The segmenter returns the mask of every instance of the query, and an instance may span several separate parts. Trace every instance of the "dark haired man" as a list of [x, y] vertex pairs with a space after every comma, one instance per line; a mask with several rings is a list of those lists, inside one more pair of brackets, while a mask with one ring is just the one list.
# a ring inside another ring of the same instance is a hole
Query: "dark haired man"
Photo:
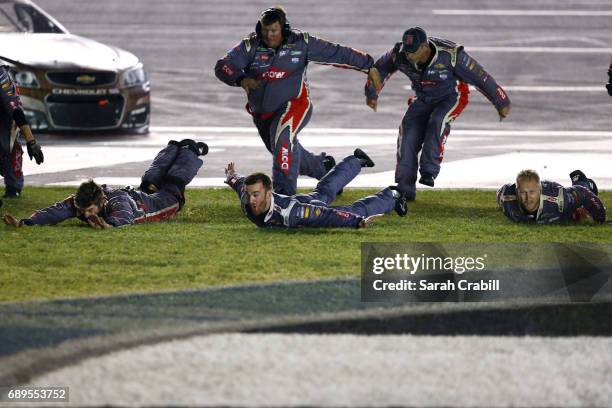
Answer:
[[364, 198], [348, 206], [329, 206], [339, 191], [358, 175], [362, 167], [373, 167], [375, 163], [360, 149], [356, 149], [354, 155], [346, 157], [321, 179], [312, 193], [288, 196], [273, 192], [271, 179], [265, 173], [254, 173], [245, 178], [237, 174], [233, 163], [229, 163], [225, 170], [227, 178], [226, 183], [236, 191], [241, 201], [243, 213], [259, 227], [340, 227], [363, 228], [368, 226], [376, 216], [388, 213], [394, 210], [401, 216], [405, 216], [407, 212], [406, 203], [399, 191], [393, 187], [386, 188], [376, 194]]
[[5, 189], [4, 197], [11, 198], [19, 198], [24, 184], [24, 179], [22, 171], [22, 159], [23, 151], [18, 139], [19, 134], [23, 135], [27, 145], [27, 150], [30, 160], [34, 159], [39, 166], [44, 160], [44, 156], [40, 146], [35, 139], [27, 122], [22, 108], [18, 89], [11, 77], [6, 66], [0, 65], [0, 175], [4, 177]]
[[606, 208], [597, 196], [598, 192], [597, 186], [593, 180], [586, 177], [582, 171], [576, 170], [571, 173], [572, 186], [566, 189], [558, 183], [544, 180], [540, 181], [539, 175], [533, 170], [523, 170], [517, 175], [516, 182], [502, 186], [497, 193], [497, 201], [501, 211], [513, 222], [534, 222], [543, 224], [552, 223], [563, 223], [589, 221], [600, 223], [605, 222], [606, 214]]
[[[300, 173], [320, 180], [335, 163], [333, 157], [322, 154], [316, 155], [304, 149], [298, 141], [297, 135], [308, 123], [313, 109], [306, 77], [306, 69], [310, 61], [369, 73], [373, 60], [371, 56], [355, 49], [332, 43], [292, 29], [282, 8], [268, 8], [262, 12], [255, 31], [229, 51], [215, 66], [215, 74], [223, 82], [231, 86], [241, 87], [246, 91], [248, 100], [246, 107], [267, 149], [273, 156], [272, 174], [274, 191], [282, 194], [291, 195], [296, 193], [297, 178]], [[373, 81], [377, 81], [378, 76], [370, 75]]]
[[[383, 84], [397, 69], [409, 77], [417, 97], [409, 98], [408, 107], [399, 130], [395, 179], [399, 188], [408, 200], [415, 200], [416, 194], [417, 170], [421, 169], [419, 183], [433, 187], [442, 162], [446, 140], [450, 132], [450, 126], [467, 105], [469, 89], [467, 84], [472, 84], [487, 97], [497, 110], [501, 121], [508, 116], [511, 102], [505, 92], [474, 58], [465, 52], [463, 47], [450, 41], [428, 36], [422, 28], [414, 27], [405, 31], [401, 41], [375, 62], [374, 66], [380, 74]], [[365, 85], [366, 104], [376, 111], [378, 98], [381, 88], [369, 81]], [[422, 148], [420, 161], [418, 155]]]
[[102, 229], [146, 222], [161, 221], [172, 217], [181, 210], [185, 202], [184, 192], [186, 187], [196, 175], [203, 163], [197, 156], [205, 156], [209, 149], [205, 143], [186, 139], [180, 142], [172, 141], [159, 152], [143, 176], [139, 192], [129, 187], [117, 189], [97, 184], [92, 180], [82, 183], [74, 194], [52, 206], [37, 211], [29, 217], [19, 220], [7, 213], [3, 218], [5, 224], [17, 227], [37, 225], [53, 225], [75, 216], [86, 222], [93, 228]]

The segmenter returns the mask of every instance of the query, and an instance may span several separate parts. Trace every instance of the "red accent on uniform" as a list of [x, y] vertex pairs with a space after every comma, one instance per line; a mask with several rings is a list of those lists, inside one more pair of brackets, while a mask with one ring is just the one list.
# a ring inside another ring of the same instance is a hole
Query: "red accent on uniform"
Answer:
[[162, 210], [151, 216], [141, 217], [134, 220], [134, 224], [137, 224], [145, 222], [156, 222], [165, 220], [170, 218], [174, 216], [178, 211], [178, 206], [175, 206]]
[[225, 64], [222, 68], [223, 72], [230, 76], [231, 76], [235, 73], [234, 72], [229, 66]]
[[572, 219], [575, 221], [581, 221], [587, 219], [590, 215], [590, 214], [584, 207], [580, 207], [575, 210], [575, 211], [572, 215]]
[[334, 210], [334, 211], [337, 215], [347, 219], [350, 218], [351, 214], [347, 212], [339, 210]]
[[296, 132], [298, 127], [306, 113], [310, 104], [308, 97], [308, 89], [305, 82], [302, 83], [302, 88], [299, 95], [295, 98], [290, 101], [290, 108], [288, 112], [286, 112], [282, 121], [281, 126], [285, 125], [287, 123], [291, 120], [293, 121], [290, 123], [291, 129], [291, 133]]
[[438, 162], [442, 162], [444, 155], [444, 149], [446, 141], [450, 132], [450, 128], [448, 125], [442, 135], [442, 137], [438, 146]]
[[292, 154], [286, 143], [283, 143], [278, 153], [277, 158], [279, 166], [282, 172], [287, 176], [288, 176], [292, 161]]
[[108, 100], [100, 100], [98, 103], [100, 107], [102, 107], [110, 103], [109, 102]]
[[459, 102], [456, 107], [451, 113], [450, 116], [453, 120], [457, 118], [462, 112], [468, 104], [468, 97], [470, 92], [469, 90], [469, 86], [465, 83], [461, 81], [458, 81], [458, 94]]
[[337, 68], [346, 69], [354, 69], [353, 67], [349, 66], [340, 65], [336, 64], [329, 64], [332, 66]]
[[267, 81], [273, 81], [285, 79], [290, 74], [286, 71], [281, 70], [275, 67], [271, 67], [266, 71], [260, 74], [260, 78]]
[[[457, 81], [458, 98], [458, 102], [456, 107], [449, 115], [450, 122], [451, 121], [455, 120], [462, 112], [468, 104], [469, 98], [468, 96], [470, 92], [467, 84], [461, 81]], [[446, 141], [450, 132], [450, 127], [447, 127], [442, 135], [442, 137], [438, 146], [438, 160], [441, 162], [444, 156], [444, 149]]]
[[17, 142], [15, 142], [13, 149], [10, 156], [10, 160], [13, 171], [16, 177], [19, 178], [23, 177], [22, 169], [23, 155], [23, 151], [21, 145]]

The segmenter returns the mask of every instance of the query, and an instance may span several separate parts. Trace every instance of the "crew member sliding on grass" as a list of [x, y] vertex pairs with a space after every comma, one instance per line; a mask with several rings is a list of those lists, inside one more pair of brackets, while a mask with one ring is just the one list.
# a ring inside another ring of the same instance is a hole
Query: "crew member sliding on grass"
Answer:
[[271, 178], [264, 173], [254, 173], [245, 178], [238, 175], [235, 170], [234, 163], [229, 163], [225, 170], [227, 178], [226, 183], [236, 191], [241, 201], [244, 214], [259, 227], [342, 227], [363, 228], [368, 226], [376, 216], [388, 213], [394, 209], [401, 216], [405, 216], [407, 212], [406, 201], [395, 187], [390, 187], [347, 206], [328, 206], [336, 197], [338, 191], [343, 188], [358, 175], [362, 167], [373, 167], [375, 163], [360, 149], [356, 149], [354, 155], [345, 158], [320, 180], [312, 193], [288, 196], [273, 192]]
[[81, 184], [76, 193], [52, 206], [37, 211], [28, 218], [19, 220], [10, 214], [6, 214], [3, 219], [6, 224], [14, 227], [56, 224], [70, 218], [76, 217], [86, 222], [95, 229], [102, 229], [140, 223], [161, 221], [172, 217], [181, 210], [185, 202], [184, 191], [204, 162], [197, 157], [206, 155], [209, 147], [203, 142], [197, 143], [189, 138], [180, 142], [172, 141], [159, 152], [142, 178], [140, 192], [129, 187], [114, 189], [96, 184], [93, 180]]
[[565, 188], [556, 182], [546, 181], [540, 181], [539, 175], [534, 170], [524, 170], [517, 174], [516, 183], [503, 185], [497, 192], [497, 201], [504, 214], [513, 222], [560, 223], [591, 221], [599, 223], [605, 222], [606, 214], [606, 208], [598, 197], [598, 188], [594, 181], [586, 177], [582, 171], [576, 170], [571, 173], [572, 187]]

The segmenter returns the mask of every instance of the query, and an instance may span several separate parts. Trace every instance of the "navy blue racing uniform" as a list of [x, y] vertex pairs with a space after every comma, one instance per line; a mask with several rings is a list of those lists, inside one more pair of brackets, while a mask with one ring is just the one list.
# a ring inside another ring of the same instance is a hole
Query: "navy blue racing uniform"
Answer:
[[[469, 84], [473, 85], [488, 98], [498, 111], [511, 104], [505, 92], [474, 58], [464, 51], [463, 47], [447, 40], [429, 37], [428, 42], [432, 52], [432, 58], [427, 66], [418, 66], [409, 61], [405, 53], [401, 51], [402, 43], [398, 43], [389, 51], [377, 60], [374, 66], [378, 69], [383, 83], [394, 73], [399, 70], [409, 77], [416, 96], [409, 99], [409, 106], [400, 125], [397, 146], [397, 164], [395, 178], [399, 189], [409, 198], [414, 198], [416, 194], [417, 171], [419, 168], [418, 155], [422, 148], [420, 159], [420, 172], [435, 178], [439, 173], [444, 154], [444, 147], [450, 131], [450, 125], [468, 105]], [[378, 95], [369, 80], [364, 88], [367, 99], [378, 100]]]
[[521, 206], [517, 192], [516, 183], [510, 183], [503, 186], [497, 191], [497, 201], [501, 211], [513, 222], [529, 222], [542, 224], [565, 223], [584, 220], [589, 216], [597, 223], [605, 223], [606, 215], [606, 209], [601, 201], [589, 188], [588, 183], [576, 182], [571, 187], [565, 188], [558, 183], [549, 181], [541, 181], [541, 187], [540, 204], [538, 210], [533, 213], [526, 212]]
[[24, 182], [24, 178], [22, 170], [23, 152], [21, 145], [18, 140], [14, 137], [16, 130], [13, 125], [17, 113], [25, 119], [21, 106], [18, 89], [11, 77], [6, 66], [0, 66], [0, 175], [4, 177], [4, 182], [7, 188], [12, 190], [19, 191], [23, 188]]
[[[130, 187], [115, 189], [103, 185], [102, 188], [107, 200], [102, 207], [99, 215], [107, 223], [115, 227], [139, 223], [160, 221], [173, 217], [183, 206], [185, 202], [184, 195], [185, 186], [190, 183], [197, 173], [203, 163], [193, 151], [170, 143], [156, 157], [143, 177], [143, 182], [148, 184], [152, 183], [156, 185], [158, 189], [155, 193], [149, 194], [145, 192], [135, 190]], [[88, 221], [82, 216], [78, 216], [73, 195], [51, 206], [37, 211], [28, 218], [21, 220], [24, 225], [51, 225], [59, 223], [67, 219], [77, 217], [83, 221]]]
[[226, 182], [236, 191], [241, 201], [243, 213], [259, 227], [283, 227], [287, 228], [306, 227], [345, 227], [358, 228], [361, 222], [366, 218], [373, 215], [390, 213], [395, 207], [395, 199], [391, 190], [387, 188], [373, 195], [364, 198], [348, 206], [328, 206], [336, 198], [336, 192], [345, 186], [358, 175], [361, 169], [361, 161], [354, 156], [349, 156], [336, 165], [330, 172], [321, 179], [312, 193], [288, 196], [276, 193], [272, 193], [272, 202], [268, 212], [260, 215], [253, 214], [248, 203], [249, 199], [244, 183], [244, 177], [238, 176], [229, 176]]
[[307, 33], [292, 31], [278, 49], [268, 48], [263, 40], [253, 33], [238, 44], [216, 63], [215, 74], [220, 80], [229, 85], [238, 87], [243, 78], [250, 78], [259, 80], [259, 86], [248, 93], [247, 111], [252, 115], [254, 123], [267, 149], [273, 156], [272, 176], [274, 191], [282, 194], [293, 195], [296, 191], [298, 173], [319, 179], [327, 173], [324, 164], [325, 154], [316, 155], [304, 149], [298, 141], [297, 135], [308, 123], [313, 109], [309, 94], [309, 89], [306, 77], [306, 68], [310, 62], [325, 64], [367, 72], [373, 63], [372, 57], [360, 51], [311, 36]]

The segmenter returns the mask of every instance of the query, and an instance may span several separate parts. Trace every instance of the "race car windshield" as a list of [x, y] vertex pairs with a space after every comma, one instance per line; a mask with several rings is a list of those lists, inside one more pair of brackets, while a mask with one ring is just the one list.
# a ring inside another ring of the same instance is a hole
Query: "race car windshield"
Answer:
[[55, 22], [30, 4], [25, 3], [0, 1], [0, 33], [65, 33]]

